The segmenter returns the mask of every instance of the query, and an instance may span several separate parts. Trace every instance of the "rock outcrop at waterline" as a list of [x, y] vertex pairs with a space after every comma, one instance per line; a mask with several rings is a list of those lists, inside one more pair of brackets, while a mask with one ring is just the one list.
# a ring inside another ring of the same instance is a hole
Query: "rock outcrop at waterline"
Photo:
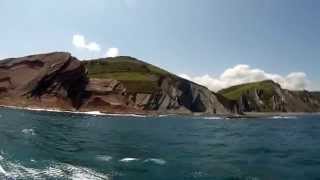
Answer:
[[[0, 105], [9, 106], [29, 107], [40, 108], [51, 108], [74, 111], [99, 111], [109, 113], [132, 113], [147, 114], [172, 113], [187, 114], [196, 112], [210, 114], [232, 114], [239, 113], [236, 103], [225, 98], [210, 91], [206, 88], [176, 76], [161, 69], [133, 58], [125, 57], [118, 57], [121, 59], [104, 59], [81, 62], [70, 54], [61, 52], [54, 52], [56, 53], [42, 54], [29, 56], [18, 58], [11, 58], [0, 61]], [[107, 64], [112, 61], [116, 62], [112, 64]]]
[[291, 91], [286, 89], [282, 89], [280, 85], [270, 80], [258, 82], [238, 85], [220, 91], [219, 93], [226, 97], [237, 101], [239, 105], [240, 110], [244, 112], [320, 112], [320, 96], [319, 92], [297, 91]]

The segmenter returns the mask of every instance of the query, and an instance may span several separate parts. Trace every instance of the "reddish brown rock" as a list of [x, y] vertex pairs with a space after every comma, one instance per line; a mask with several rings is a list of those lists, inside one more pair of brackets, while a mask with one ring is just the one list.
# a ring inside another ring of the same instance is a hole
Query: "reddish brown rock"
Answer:
[[85, 69], [79, 61], [68, 53], [56, 52], [57, 53], [43, 54], [23, 57], [21, 58], [13, 58], [4, 60], [0, 62], [0, 103], [3, 105], [30, 106], [37, 106], [49, 108], [72, 109], [79, 107], [82, 102], [84, 90], [87, 81], [85, 73]]
[[[73, 57], [69, 53], [57, 52], [56, 53], [42, 54], [17, 58], [13, 58], [0, 61], [0, 105], [25, 107], [44, 108], [76, 111], [97, 111], [109, 113], [167, 114], [165, 113], [185, 114], [189, 114], [194, 112], [212, 114], [228, 114], [237, 113], [233, 103], [226, 104], [224, 99], [219, 97], [204, 87], [172, 75], [164, 76], [158, 80], [155, 75], [150, 74], [151, 82], [157, 80], [157, 88], [143, 92], [134, 91], [129, 91], [122, 82], [112, 79], [101, 78], [99, 79], [89, 79], [87, 75], [87, 71], [82, 62]], [[147, 64], [141, 61], [133, 61], [138, 64], [140, 68], [147, 67]], [[92, 61], [95, 63], [101, 63], [98, 61]]]

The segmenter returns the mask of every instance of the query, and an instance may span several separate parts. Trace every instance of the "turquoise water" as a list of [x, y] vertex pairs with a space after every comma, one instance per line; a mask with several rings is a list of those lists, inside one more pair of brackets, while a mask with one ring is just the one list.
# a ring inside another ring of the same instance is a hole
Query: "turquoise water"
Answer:
[[231, 120], [215, 118], [195, 117], [176, 117], [172, 116], [156, 118], [120, 117], [97, 116], [62, 113], [39, 112], [5, 109], [0, 109], [0, 179], [89, 179], [142, 180], [213, 179], [275, 180], [279, 179], [320, 179], [320, 116], [276, 117], [272, 118]]

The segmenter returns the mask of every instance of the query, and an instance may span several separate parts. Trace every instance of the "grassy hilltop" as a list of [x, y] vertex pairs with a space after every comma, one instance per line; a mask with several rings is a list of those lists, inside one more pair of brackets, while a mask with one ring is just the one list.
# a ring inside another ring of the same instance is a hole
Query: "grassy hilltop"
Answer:
[[120, 57], [100, 59], [87, 61], [83, 62], [88, 71], [89, 78], [104, 79], [113, 79], [118, 80], [124, 84], [129, 92], [150, 93], [154, 91], [158, 86], [158, 80], [163, 77], [170, 76], [174, 76], [166, 71], [150, 64], [144, 62], [131, 57], [124, 56], [120, 56]]
[[[256, 104], [254, 106], [258, 106], [260, 111], [267, 111], [265, 112], [273, 111], [273, 97], [278, 97], [278, 96], [275, 89], [280, 88], [280, 85], [279, 85], [274, 82], [270, 80], [265, 80], [267, 81], [256, 82], [238, 85], [219, 91], [218, 93], [231, 100], [235, 100], [239, 101], [242, 97], [245, 97], [247, 101], [252, 104]], [[260, 105], [258, 101], [262, 102], [260, 103]]]
[[256, 82], [238, 85], [227, 88], [220, 91], [218, 93], [229, 99], [238, 101], [241, 110], [245, 112], [283, 112], [318, 112], [320, 109], [320, 97], [318, 92], [298, 91], [291, 91], [286, 89], [282, 89], [280, 85], [270, 80], [265, 80], [267, 81]]

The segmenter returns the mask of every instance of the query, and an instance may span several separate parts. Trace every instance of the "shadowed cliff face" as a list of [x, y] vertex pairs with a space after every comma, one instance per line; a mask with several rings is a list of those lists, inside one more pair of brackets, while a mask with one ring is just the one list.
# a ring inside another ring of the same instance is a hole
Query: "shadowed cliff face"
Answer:
[[272, 81], [266, 81], [244, 84], [228, 88], [220, 91], [221, 94], [231, 99], [238, 101], [239, 107], [241, 111], [246, 112], [320, 112], [320, 101], [319, 94], [315, 92], [301, 91], [291, 91], [284, 89], [282, 89], [280, 85]]
[[212, 114], [235, 114], [239, 113], [236, 102], [230, 101], [212, 92], [205, 87], [196, 84], [187, 80], [176, 77], [172, 77], [168, 76], [168, 77], [160, 80], [160, 86], [159, 91], [152, 94], [148, 103], [146, 107], [152, 109], [157, 110], [161, 112], [171, 111], [184, 112], [192, 112]]
[[48, 54], [43, 54], [18, 58], [7, 59], [0, 62], [0, 101], [2, 105], [32, 106], [49, 107], [55, 107], [65, 109], [78, 108], [82, 103], [84, 90], [87, 80], [84, 67], [78, 60], [67, 53], [52, 53]]
[[7, 59], [0, 62], [0, 105], [45, 108], [55, 108], [63, 110], [98, 111], [110, 113], [138, 113], [145, 114], [172, 113], [187, 114], [195, 112], [199, 113], [216, 114], [231, 114], [239, 112], [235, 103], [219, 96], [204, 87], [178, 77], [161, 69], [133, 58], [126, 57], [122, 57], [111, 59], [103, 59], [81, 62], [68, 53], [56, 52], [57, 53], [42, 54], [18, 58]]

